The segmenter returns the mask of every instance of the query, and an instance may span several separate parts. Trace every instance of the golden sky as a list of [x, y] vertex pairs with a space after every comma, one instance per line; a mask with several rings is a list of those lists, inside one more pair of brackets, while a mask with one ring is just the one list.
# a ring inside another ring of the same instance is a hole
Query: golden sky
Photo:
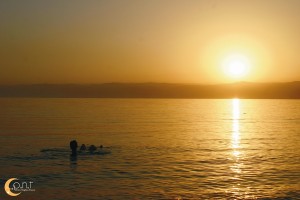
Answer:
[[[267, 82], [280, 82], [300, 80], [300, 0], [188, 0], [184, 1], [174, 0], [155, 0], [151, 1], [137, 0], [87, 0], [83, 1], [71, 0], [66, 1], [62, 0], [45, 1], [39, 0], [18, 1], [0, 1], [0, 84], [63, 83], [141, 82], [194, 83], [220, 83], [240, 81]], [[241, 65], [247, 66], [247, 71], [242, 76], [234, 77], [227, 73], [226, 65], [240, 62], [235, 60], [236, 57], [241, 58]]]

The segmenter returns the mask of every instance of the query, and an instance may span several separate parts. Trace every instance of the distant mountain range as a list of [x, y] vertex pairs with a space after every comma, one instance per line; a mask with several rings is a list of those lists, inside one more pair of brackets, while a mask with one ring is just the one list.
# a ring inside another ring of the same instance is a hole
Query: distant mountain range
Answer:
[[44, 84], [22, 85], [4, 85], [0, 86], [0, 97], [30, 97], [53, 98], [238, 98], [261, 99], [300, 99], [300, 81], [294, 81], [296, 82], [276, 83], [261, 83], [241, 82], [229, 84], [203, 85], [180, 84], [158, 83], [110, 83], [86, 85], [68, 84]]

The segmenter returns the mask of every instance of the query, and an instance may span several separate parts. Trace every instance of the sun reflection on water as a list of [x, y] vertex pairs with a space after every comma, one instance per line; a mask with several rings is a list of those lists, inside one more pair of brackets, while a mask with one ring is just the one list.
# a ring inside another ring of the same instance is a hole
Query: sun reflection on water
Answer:
[[233, 154], [237, 156], [239, 155], [239, 153], [238, 149], [240, 146], [240, 135], [239, 128], [240, 110], [240, 103], [239, 99], [233, 99], [232, 102], [232, 137], [232, 143], [231, 141], [233, 152], [234, 152]]
[[232, 132], [231, 147], [233, 151], [232, 154], [236, 162], [235, 163], [232, 167], [231, 165], [231, 170], [235, 173], [239, 174], [241, 171], [240, 167], [241, 163], [240, 164], [239, 160], [241, 153], [239, 149], [240, 147], [240, 133], [239, 129], [240, 111], [240, 100], [238, 99], [233, 99], [232, 102]]

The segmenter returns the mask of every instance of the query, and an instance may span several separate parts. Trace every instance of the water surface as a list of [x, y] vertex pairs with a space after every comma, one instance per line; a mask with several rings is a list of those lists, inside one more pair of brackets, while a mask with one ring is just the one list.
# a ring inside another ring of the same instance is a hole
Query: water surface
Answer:
[[[236, 99], [220, 100], [150, 99], [16, 99], [1, 98], [0, 103], [0, 167], [2, 188], [6, 180], [13, 177], [34, 182], [35, 192], [24, 192], [17, 198], [24, 199], [169, 199], [300, 199], [300, 100], [240, 100]], [[75, 138], [79, 143], [103, 145], [112, 153], [103, 155], [79, 155], [76, 160], [70, 160], [68, 142]], [[0, 195], [1, 199], [9, 197], [2, 191]]]

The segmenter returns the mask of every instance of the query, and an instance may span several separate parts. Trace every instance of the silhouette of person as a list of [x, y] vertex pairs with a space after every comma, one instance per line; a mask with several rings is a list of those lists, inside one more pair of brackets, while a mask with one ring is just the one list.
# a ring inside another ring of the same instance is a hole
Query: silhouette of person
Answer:
[[70, 147], [72, 151], [71, 157], [72, 156], [77, 156], [77, 149], [78, 145], [76, 140], [72, 140], [70, 143]]
[[93, 152], [98, 148], [94, 145], [91, 145], [88, 150], [92, 153]]
[[87, 149], [85, 144], [82, 144], [80, 148], [80, 151], [85, 151]]

